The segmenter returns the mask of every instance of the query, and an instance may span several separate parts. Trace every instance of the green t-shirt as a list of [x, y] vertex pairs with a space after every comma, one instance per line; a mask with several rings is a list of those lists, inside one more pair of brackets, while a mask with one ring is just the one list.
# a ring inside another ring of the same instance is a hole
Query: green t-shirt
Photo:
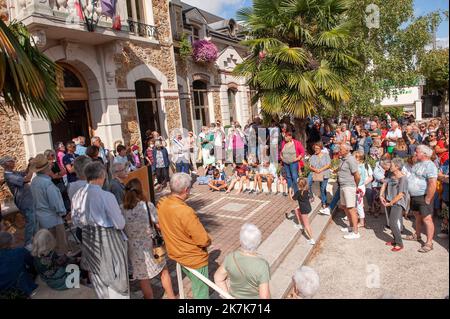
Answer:
[[[270, 282], [270, 268], [268, 262], [262, 258], [257, 256], [249, 256], [242, 254], [239, 250], [226, 255], [224, 262], [224, 267], [227, 272], [230, 279], [230, 294], [236, 298], [241, 299], [259, 299], [259, 285]], [[233, 257], [234, 254], [235, 260]]]

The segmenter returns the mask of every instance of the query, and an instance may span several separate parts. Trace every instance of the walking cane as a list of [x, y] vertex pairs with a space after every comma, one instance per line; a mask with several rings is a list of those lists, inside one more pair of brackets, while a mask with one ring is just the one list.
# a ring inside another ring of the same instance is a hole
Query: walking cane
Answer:
[[382, 206], [384, 207], [385, 214], [386, 216], [387, 226], [390, 227], [389, 220], [389, 218], [386, 206]]

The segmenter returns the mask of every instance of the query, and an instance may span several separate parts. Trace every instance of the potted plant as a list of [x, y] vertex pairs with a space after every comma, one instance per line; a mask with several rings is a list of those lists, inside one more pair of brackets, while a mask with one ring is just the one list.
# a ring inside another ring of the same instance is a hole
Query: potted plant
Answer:
[[218, 57], [218, 50], [216, 46], [211, 42], [207, 40], [199, 40], [194, 42], [193, 47], [192, 57], [194, 61], [194, 62], [204, 64], [212, 63], [216, 61]]

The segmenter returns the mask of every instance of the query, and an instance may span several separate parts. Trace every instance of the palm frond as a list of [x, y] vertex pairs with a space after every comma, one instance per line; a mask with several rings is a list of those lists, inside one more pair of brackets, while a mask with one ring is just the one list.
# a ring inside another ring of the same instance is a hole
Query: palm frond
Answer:
[[57, 87], [56, 78], [56, 73], [59, 69], [57, 65], [40, 52], [31, 42], [30, 36], [24, 26], [19, 23], [13, 23], [8, 27], [4, 22], [0, 20], [0, 69], [3, 69], [0, 73], [0, 93], [4, 101], [3, 109], [8, 109], [24, 117], [30, 114], [54, 121], [62, 119], [64, 112], [64, 105], [61, 100]]

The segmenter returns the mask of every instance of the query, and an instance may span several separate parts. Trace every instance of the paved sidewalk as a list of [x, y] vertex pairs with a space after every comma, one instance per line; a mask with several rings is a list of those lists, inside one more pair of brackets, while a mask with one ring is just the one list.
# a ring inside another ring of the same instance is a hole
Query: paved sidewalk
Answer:
[[[333, 219], [317, 252], [307, 264], [316, 270], [320, 277], [320, 289], [315, 299], [334, 298], [435, 298], [442, 299], [449, 295], [449, 240], [435, 237], [434, 250], [425, 254], [417, 252], [420, 247], [420, 243], [404, 241], [405, 250], [395, 253], [391, 251], [384, 243], [391, 240], [390, 232], [384, 232], [383, 227], [386, 221], [383, 215], [378, 218], [369, 216], [366, 224], [374, 229], [360, 231], [362, 235], [358, 240], [344, 240], [340, 228], [344, 223], [340, 220], [344, 213], [338, 213]], [[406, 230], [413, 231], [412, 221], [405, 221]], [[379, 273], [379, 288], [375, 288], [377, 282], [377, 273]], [[436, 230], [439, 230], [440, 220], [436, 220]], [[375, 286], [371, 289], [367, 286]]]

